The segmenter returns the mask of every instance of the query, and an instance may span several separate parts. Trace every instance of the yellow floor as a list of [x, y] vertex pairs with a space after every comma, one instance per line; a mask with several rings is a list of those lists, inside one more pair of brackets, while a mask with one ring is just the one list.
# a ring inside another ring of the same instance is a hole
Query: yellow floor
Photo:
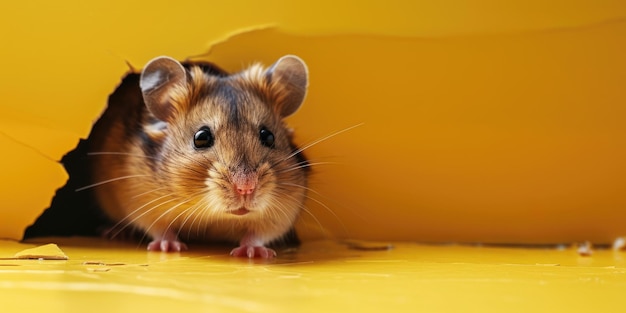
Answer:
[[420, 245], [408, 243], [394, 243], [391, 250], [378, 250], [386, 245], [371, 243], [349, 245], [327, 241], [306, 243], [298, 249], [279, 251], [279, 257], [271, 261], [252, 261], [228, 257], [228, 247], [205, 247], [191, 246], [191, 251], [178, 254], [149, 253], [134, 245], [106, 242], [95, 239], [51, 239], [41, 243], [56, 242], [70, 260], [22, 260], [10, 259], [19, 251], [36, 245], [0, 240], [0, 312], [296, 312], [613, 312], [626, 312], [626, 253], [597, 249], [591, 257], [581, 257], [574, 248], [558, 249]]

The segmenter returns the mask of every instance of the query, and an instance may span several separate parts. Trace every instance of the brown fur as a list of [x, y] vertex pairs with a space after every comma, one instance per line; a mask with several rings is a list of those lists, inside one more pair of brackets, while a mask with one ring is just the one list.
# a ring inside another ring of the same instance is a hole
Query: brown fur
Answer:
[[[303, 205], [307, 181], [307, 165], [300, 153], [296, 153], [288, 131], [280, 113], [287, 91], [280, 80], [269, 80], [263, 67], [255, 65], [240, 73], [224, 77], [206, 74], [200, 67], [191, 64], [187, 72], [186, 83], [173, 86], [167, 94], [174, 111], [166, 123], [157, 121], [140, 98], [130, 97], [115, 114], [102, 117], [111, 119], [106, 127], [93, 134], [91, 152], [106, 153], [93, 156], [92, 173], [96, 197], [105, 212], [117, 223], [118, 230], [130, 226], [141, 229], [154, 239], [164, 238], [170, 232], [187, 240], [236, 241], [252, 236], [255, 242], [265, 244], [282, 236], [291, 228]], [[204, 150], [195, 149], [193, 145], [194, 133], [203, 126], [208, 126], [216, 140], [214, 146]], [[242, 196], [236, 192], [233, 184], [234, 178], [242, 176], [258, 179], [254, 194]], [[259, 131], [263, 125], [275, 135], [274, 148], [265, 147], [259, 139]], [[243, 207], [251, 212], [242, 216], [229, 213]], [[238, 108], [233, 111], [233, 103]]]

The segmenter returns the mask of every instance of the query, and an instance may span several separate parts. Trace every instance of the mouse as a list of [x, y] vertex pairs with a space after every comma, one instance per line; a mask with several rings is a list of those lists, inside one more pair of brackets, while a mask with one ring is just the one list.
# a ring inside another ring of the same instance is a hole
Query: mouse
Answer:
[[269, 66], [254, 64], [236, 73], [229, 73], [208, 62], [180, 61], [165, 55], [150, 60], [123, 92], [124, 97], [110, 98], [109, 108], [101, 118], [98, 129], [92, 129], [89, 146], [91, 185], [95, 199], [102, 210], [115, 225], [113, 229], [131, 228], [150, 238], [147, 249], [151, 251], [178, 252], [186, 249], [189, 241], [232, 242], [235, 247], [229, 255], [250, 258], [273, 258], [277, 254], [268, 244], [281, 239], [294, 229], [294, 224], [303, 208], [308, 187], [309, 162], [293, 140], [294, 133], [284, 121], [301, 107], [308, 90], [308, 66], [296, 55], [285, 55]]

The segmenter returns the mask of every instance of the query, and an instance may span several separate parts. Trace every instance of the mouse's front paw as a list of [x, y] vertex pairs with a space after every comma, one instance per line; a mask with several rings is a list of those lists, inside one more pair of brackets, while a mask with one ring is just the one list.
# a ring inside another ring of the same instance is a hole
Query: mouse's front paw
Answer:
[[186, 244], [177, 240], [155, 240], [150, 242], [147, 247], [148, 251], [153, 251], [174, 252], [179, 252], [187, 249]]
[[276, 257], [276, 253], [273, 249], [267, 248], [263, 246], [258, 246], [242, 245], [232, 250], [230, 254], [232, 256], [238, 257], [242, 257], [255, 258], [255, 257], [267, 259], [271, 258]]

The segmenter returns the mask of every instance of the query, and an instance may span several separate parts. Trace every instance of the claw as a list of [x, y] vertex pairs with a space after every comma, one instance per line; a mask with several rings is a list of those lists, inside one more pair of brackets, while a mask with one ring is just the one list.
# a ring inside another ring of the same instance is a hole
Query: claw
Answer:
[[155, 240], [151, 242], [150, 242], [147, 247], [148, 251], [152, 251], [175, 252], [179, 252], [185, 250], [187, 250], [187, 247], [185, 243], [176, 240], [172, 241], [164, 240]]
[[276, 252], [272, 249], [261, 246], [255, 246], [243, 245], [236, 248], [231, 251], [230, 255], [236, 257], [242, 257], [253, 258], [257, 257], [260, 258], [269, 259], [277, 256]]

